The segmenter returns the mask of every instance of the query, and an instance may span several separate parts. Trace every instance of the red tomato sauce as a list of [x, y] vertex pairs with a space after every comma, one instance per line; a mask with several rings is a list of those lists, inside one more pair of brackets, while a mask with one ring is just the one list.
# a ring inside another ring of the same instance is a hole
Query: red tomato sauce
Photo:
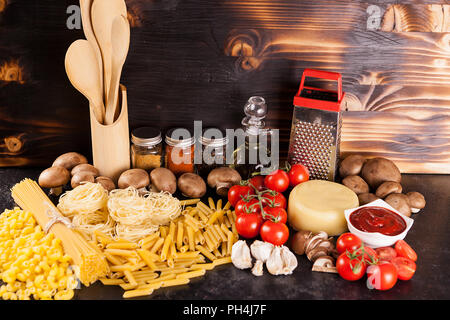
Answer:
[[404, 219], [398, 214], [388, 209], [381, 207], [363, 207], [351, 213], [350, 217], [350, 221], [353, 226], [359, 230], [366, 232], [377, 232], [386, 235], [390, 236], [394, 236], [402, 233], [406, 228], [406, 223]]

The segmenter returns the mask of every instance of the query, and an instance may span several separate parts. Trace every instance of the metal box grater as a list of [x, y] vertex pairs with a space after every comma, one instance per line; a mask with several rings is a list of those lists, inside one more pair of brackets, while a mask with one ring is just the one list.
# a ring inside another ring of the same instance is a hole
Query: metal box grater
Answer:
[[[293, 164], [300, 163], [304, 165], [308, 168], [310, 175], [310, 179], [317, 179], [335, 181], [340, 150], [340, 135], [342, 123], [341, 110], [341, 106], [345, 93], [342, 92], [342, 76], [338, 73], [309, 69], [305, 69], [303, 73], [299, 90], [294, 99], [294, 108], [288, 156], [288, 163]], [[323, 89], [304, 86], [306, 77], [318, 78], [337, 81], [338, 92]]]

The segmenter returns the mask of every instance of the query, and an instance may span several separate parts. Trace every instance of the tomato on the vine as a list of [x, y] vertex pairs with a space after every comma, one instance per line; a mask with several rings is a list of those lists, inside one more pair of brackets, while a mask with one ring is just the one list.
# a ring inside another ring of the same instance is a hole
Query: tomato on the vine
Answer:
[[360, 238], [357, 236], [351, 233], [347, 232], [339, 236], [336, 243], [336, 249], [340, 254], [345, 252], [348, 251], [351, 253], [355, 250], [360, 248], [362, 246], [362, 242]]
[[245, 213], [237, 216], [235, 223], [236, 229], [239, 235], [243, 237], [248, 239], [255, 238], [260, 233], [261, 225], [263, 224], [263, 220], [261, 214], [257, 213]]
[[416, 266], [415, 262], [410, 259], [403, 257], [396, 257], [390, 262], [396, 267], [398, 275], [398, 279], [403, 280], [410, 280], [413, 276], [416, 270]]
[[266, 220], [261, 227], [260, 232], [261, 237], [263, 241], [271, 243], [276, 246], [280, 246], [284, 244], [288, 240], [289, 236], [289, 230], [285, 223], [274, 222], [270, 220]]
[[398, 277], [397, 269], [392, 263], [388, 262], [382, 262], [376, 265], [370, 265], [367, 269], [367, 276], [368, 274], [367, 284], [369, 288], [373, 288], [379, 290], [388, 290], [392, 288], [396, 284]]
[[235, 212], [237, 216], [242, 214], [249, 213], [259, 213], [261, 212], [261, 208], [258, 200], [254, 198], [252, 199], [247, 199], [245, 198], [238, 201], [235, 206]]
[[273, 172], [265, 177], [264, 182], [265, 185], [268, 189], [273, 190], [279, 192], [283, 192], [287, 190], [289, 186], [289, 178], [288, 174], [284, 171], [279, 169]]
[[305, 182], [309, 180], [309, 170], [304, 165], [300, 164], [295, 164], [293, 165], [292, 165], [288, 173], [289, 180], [291, 188], [292, 187], [294, 187], [299, 184]]
[[366, 271], [367, 267], [365, 262], [359, 257], [355, 257], [352, 253], [348, 252], [343, 252], [338, 258], [336, 262], [336, 267], [339, 274], [343, 279], [350, 281], [355, 281], [361, 279], [364, 275]]
[[398, 256], [407, 258], [415, 262], [416, 260], [417, 262], [417, 253], [403, 240], [398, 240], [395, 245], [395, 252], [396, 250]]
[[244, 197], [250, 195], [254, 195], [255, 193], [254, 189], [250, 186], [246, 185], [234, 185], [229, 189], [228, 194], [228, 200], [233, 207], [235, 207], [236, 203]]
[[287, 205], [287, 201], [284, 195], [281, 193], [274, 191], [265, 191], [261, 196], [261, 201], [263, 205], [263, 206], [267, 206], [280, 207], [286, 209]]
[[364, 257], [363, 261], [367, 264], [374, 264], [378, 263], [379, 259], [378, 255], [374, 249], [366, 246], [363, 247], [354, 251], [355, 255], [360, 255], [364, 250], [363, 259]]
[[275, 221], [279, 223], [284, 223], [284, 225], [287, 221], [287, 213], [285, 209], [280, 207], [271, 207], [267, 206], [263, 208], [264, 213], [268, 216], [263, 218]]
[[254, 187], [257, 191], [262, 191], [266, 189], [265, 184], [264, 186], [264, 181], [265, 177], [260, 175], [259, 175], [251, 178], [248, 183]]

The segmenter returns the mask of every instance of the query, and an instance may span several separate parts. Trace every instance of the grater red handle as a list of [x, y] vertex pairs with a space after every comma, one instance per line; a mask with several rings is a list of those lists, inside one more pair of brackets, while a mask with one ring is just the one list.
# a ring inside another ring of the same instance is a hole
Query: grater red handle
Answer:
[[311, 69], [305, 69], [302, 76], [299, 93], [303, 90], [305, 79], [306, 77], [310, 77], [323, 79], [330, 80], [334, 80], [338, 82], [338, 101], [341, 101], [342, 95], [342, 77], [340, 73], [326, 71]]

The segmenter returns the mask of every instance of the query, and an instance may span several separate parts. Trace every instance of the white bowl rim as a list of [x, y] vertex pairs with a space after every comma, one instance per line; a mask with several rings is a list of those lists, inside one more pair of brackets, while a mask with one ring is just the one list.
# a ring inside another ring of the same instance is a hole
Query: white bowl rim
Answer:
[[[367, 204], [354, 208], [344, 210], [344, 214], [348, 224], [350, 225], [359, 232], [370, 237], [376, 236], [381, 237], [388, 239], [397, 238], [395, 237], [400, 237], [408, 232], [412, 226], [414, 222], [414, 220], [404, 215], [394, 208], [388, 204], [388, 203], [381, 199], [376, 200], [371, 202]], [[405, 221], [406, 225], [405, 229], [402, 233], [395, 235], [386, 235], [379, 232], [368, 232], [360, 230], [351, 223], [349, 218], [352, 213], [357, 210], [364, 207], [374, 207], [372, 206], [382, 207], [386, 208], [398, 214]]]

